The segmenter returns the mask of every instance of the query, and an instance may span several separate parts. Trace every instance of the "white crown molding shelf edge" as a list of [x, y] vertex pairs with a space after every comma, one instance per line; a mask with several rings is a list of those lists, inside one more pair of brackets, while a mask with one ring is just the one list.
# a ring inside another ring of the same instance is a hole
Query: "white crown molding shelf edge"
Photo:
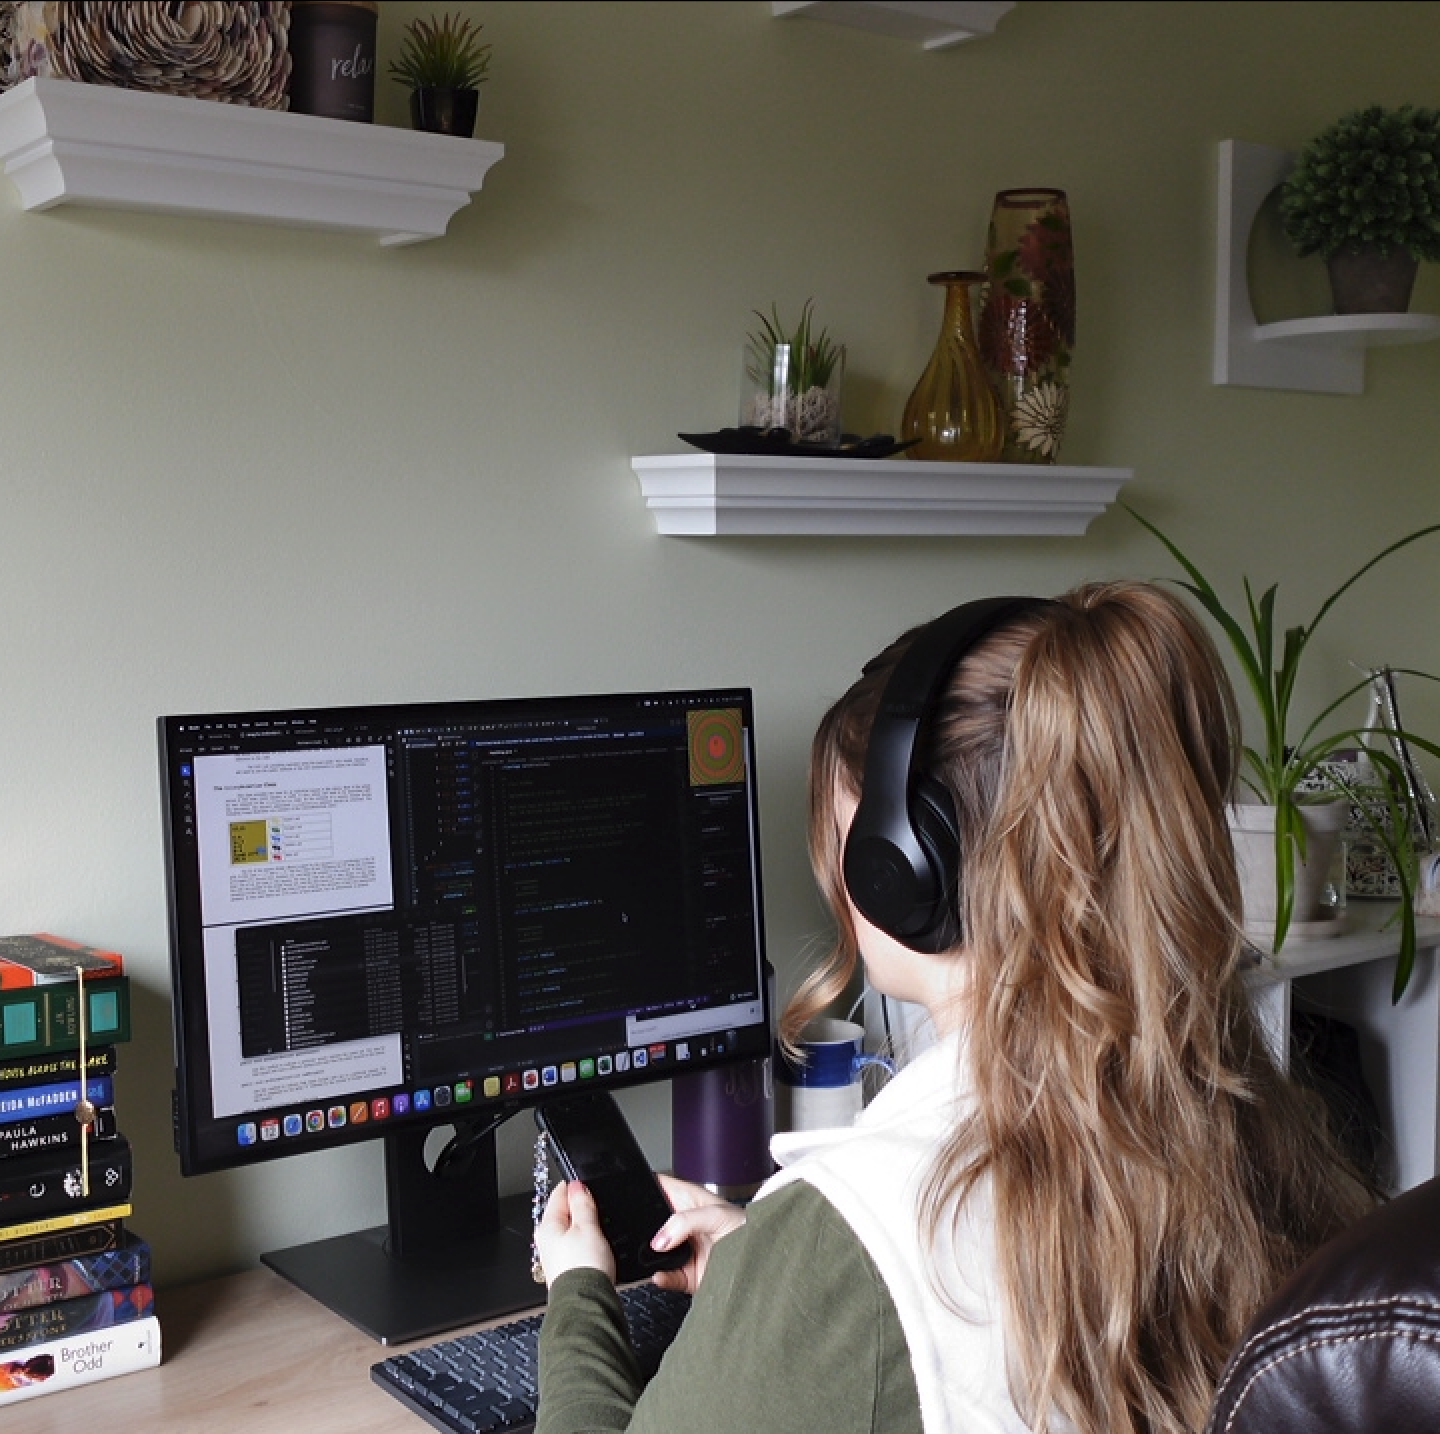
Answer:
[[1001, 18], [1014, 8], [1014, 0], [772, 0], [771, 10], [774, 18], [800, 16], [843, 24], [869, 32], [919, 43], [924, 50], [938, 50], [993, 33]]
[[701, 537], [770, 536], [1079, 536], [1111, 505], [1133, 469], [1039, 465], [924, 462], [900, 458], [872, 460], [717, 455], [697, 453], [632, 457], [631, 465], [660, 535]]
[[1440, 339], [1440, 317], [1424, 314], [1326, 315], [1258, 324], [1249, 289], [1248, 255], [1251, 230], [1263, 204], [1293, 167], [1294, 156], [1282, 149], [1228, 139], [1219, 146], [1215, 329], [1213, 383], [1222, 386], [1239, 386], [1354, 395], [1364, 393], [1367, 348]]
[[389, 247], [441, 237], [456, 211], [467, 205], [505, 149], [496, 143], [53, 79], [28, 79], [0, 96], [0, 164], [18, 189], [23, 210], [43, 210], [68, 203], [197, 217], [221, 218], [369, 235]]

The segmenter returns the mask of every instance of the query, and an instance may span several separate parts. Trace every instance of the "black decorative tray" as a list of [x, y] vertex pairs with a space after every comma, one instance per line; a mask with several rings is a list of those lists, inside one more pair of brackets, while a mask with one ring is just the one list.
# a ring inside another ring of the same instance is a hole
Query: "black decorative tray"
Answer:
[[682, 441], [705, 452], [727, 455], [778, 456], [871, 459], [886, 458], [913, 446], [919, 439], [899, 441], [886, 434], [865, 437], [843, 433], [838, 447], [793, 441], [789, 429], [762, 429], [755, 427], [738, 427], [701, 434], [677, 433]]

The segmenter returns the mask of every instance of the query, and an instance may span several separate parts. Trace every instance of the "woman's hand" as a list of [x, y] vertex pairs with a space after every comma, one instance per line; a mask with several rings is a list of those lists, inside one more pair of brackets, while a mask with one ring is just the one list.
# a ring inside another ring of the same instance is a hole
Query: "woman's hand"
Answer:
[[654, 1282], [662, 1288], [693, 1294], [698, 1290], [712, 1250], [717, 1241], [745, 1223], [745, 1211], [702, 1187], [661, 1173], [658, 1177], [675, 1212], [651, 1241], [652, 1248], [663, 1252], [690, 1241], [692, 1255], [685, 1265], [675, 1270], [656, 1272]]
[[617, 1274], [614, 1255], [601, 1227], [594, 1198], [586, 1187], [577, 1180], [558, 1184], [547, 1202], [545, 1211], [535, 1233], [535, 1240], [547, 1286], [568, 1269], [591, 1268], [601, 1271], [613, 1282]]

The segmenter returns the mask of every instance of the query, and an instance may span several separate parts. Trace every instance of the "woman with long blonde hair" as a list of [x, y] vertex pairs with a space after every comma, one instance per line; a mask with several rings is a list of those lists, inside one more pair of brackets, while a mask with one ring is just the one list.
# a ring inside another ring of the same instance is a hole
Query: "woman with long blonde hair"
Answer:
[[[1053, 601], [1015, 600], [962, 616], [960, 651], [940, 653], [956, 613], [898, 639], [827, 713], [813, 741], [810, 836], [812, 864], [838, 924], [834, 953], [803, 985], [781, 1022], [786, 1042], [851, 988], [861, 964], [875, 991], [925, 1007], [937, 1038], [846, 1128], [777, 1142], [783, 1166], [744, 1214], [671, 1181], [677, 1213], [656, 1237], [660, 1248], [690, 1238], [697, 1254], [686, 1271], [658, 1278], [697, 1294], [685, 1328], [648, 1389], [626, 1372], [593, 1204], [582, 1188], [557, 1190], [538, 1235], [552, 1299], [542, 1343], [541, 1434], [573, 1429], [894, 1431], [959, 1434], [974, 1430], [1176, 1434], [1201, 1428], [1225, 1357], [1262, 1301], [1307, 1253], [1367, 1209], [1371, 1200], [1327, 1134], [1315, 1104], [1278, 1069], [1246, 1002], [1239, 892], [1225, 814], [1239, 748], [1234, 698], [1211, 640], [1179, 598], [1155, 584], [1086, 585]], [[889, 863], [896, 794], [878, 795], [898, 725], [909, 757], [899, 797], [938, 890], [914, 899]]]

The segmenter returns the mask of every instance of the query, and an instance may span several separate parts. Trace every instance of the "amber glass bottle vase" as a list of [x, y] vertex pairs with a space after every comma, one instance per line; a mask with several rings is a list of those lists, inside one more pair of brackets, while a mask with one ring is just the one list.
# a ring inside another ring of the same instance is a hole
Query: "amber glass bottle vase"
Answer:
[[918, 441], [906, 451], [911, 458], [934, 461], [993, 462], [999, 457], [1004, 441], [1003, 416], [999, 401], [987, 377], [976, 346], [970, 290], [986, 281], [983, 272], [948, 271], [928, 275], [928, 281], [945, 288], [945, 303], [940, 335], [932, 356], [905, 405], [902, 422], [902, 438]]

